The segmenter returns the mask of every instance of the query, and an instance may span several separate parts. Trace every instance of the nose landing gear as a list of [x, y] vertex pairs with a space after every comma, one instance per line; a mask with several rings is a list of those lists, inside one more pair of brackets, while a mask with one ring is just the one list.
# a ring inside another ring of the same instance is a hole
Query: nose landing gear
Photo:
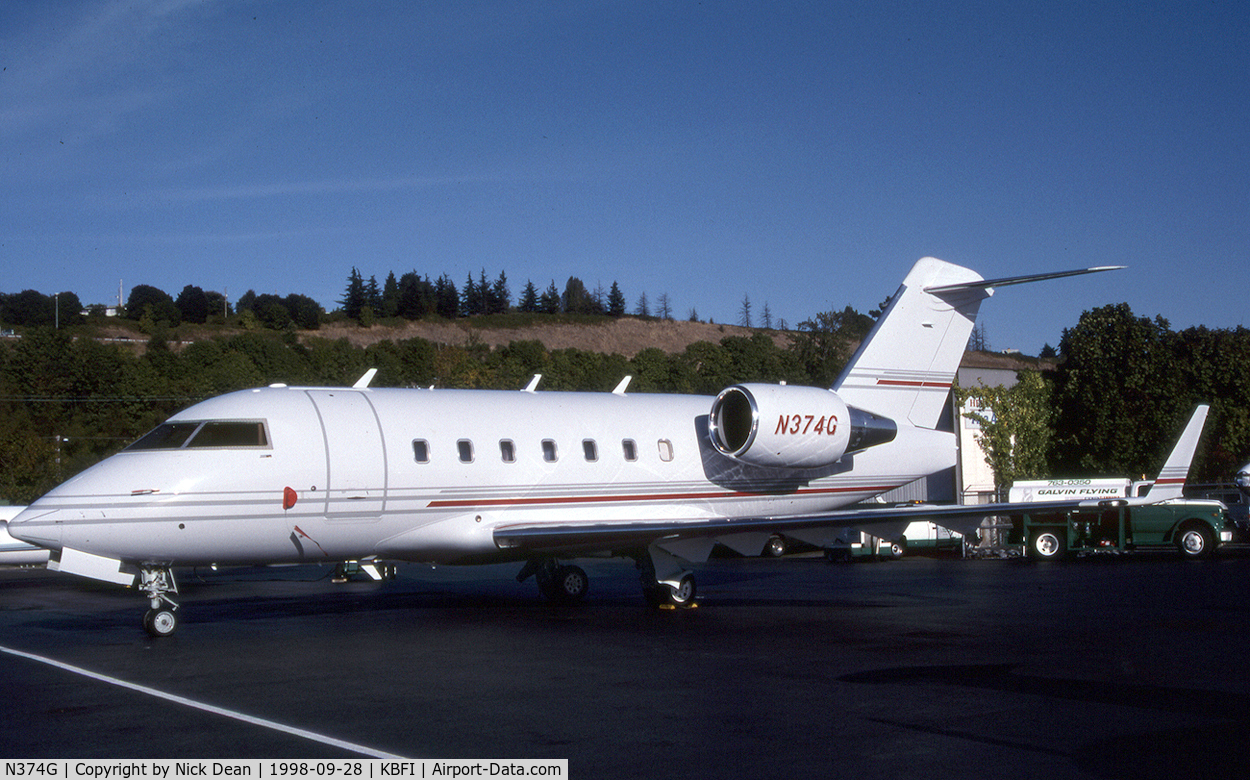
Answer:
[[167, 637], [174, 633], [179, 623], [176, 612], [178, 605], [169, 597], [169, 593], [178, 594], [177, 586], [170, 568], [143, 567], [140, 571], [140, 582], [139, 587], [149, 599], [150, 607], [143, 619], [143, 625], [148, 634], [155, 638]]

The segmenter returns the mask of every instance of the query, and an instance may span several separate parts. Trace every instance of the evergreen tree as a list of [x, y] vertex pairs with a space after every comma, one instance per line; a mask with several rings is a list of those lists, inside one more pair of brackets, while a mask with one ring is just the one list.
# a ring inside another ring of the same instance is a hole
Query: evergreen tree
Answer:
[[617, 317], [625, 316], [626, 310], [626, 299], [615, 280], [611, 286], [608, 298], [608, 312], [610, 316]]
[[501, 270], [500, 274], [492, 286], [491, 290], [490, 313], [507, 313], [511, 307], [511, 294], [507, 281], [506, 274]]
[[375, 315], [382, 313], [383, 308], [381, 291], [375, 276], [371, 276], [366, 286], [366, 296], [367, 306], [372, 309]]
[[528, 279], [518, 306], [519, 311], [526, 313], [536, 313], [540, 310], [538, 293], [532, 281]]
[[[359, 322], [363, 308], [369, 303], [364, 281], [358, 269], [353, 267], [350, 272], [347, 286], [345, 290], [343, 299], [339, 302], [346, 317]], [[242, 309], [243, 303], [241, 298], [238, 305]]]
[[564, 313], [591, 314], [598, 313], [597, 307], [582, 281], [576, 277], [569, 277], [566, 283], [566, 287], [561, 299], [561, 303]]
[[380, 313], [383, 317], [390, 318], [398, 315], [399, 305], [399, 287], [398, 282], [393, 272], [389, 272], [382, 289]]
[[646, 292], [644, 291], [640, 295], [635, 308], [635, 315], [642, 317], [650, 317], [650, 311]]
[[561, 296], [552, 279], [548, 289], [540, 296], [539, 306], [542, 313], [551, 314], [557, 314], [561, 312]]
[[454, 283], [444, 273], [437, 281], [435, 287], [436, 310], [439, 315], [448, 319], [454, 319], [458, 316], [460, 305], [460, 298]]
[[479, 293], [478, 288], [470, 272], [465, 283], [461, 290], [461, 301], [460, 310], [463, 317], [471, 317], [477, 314], [481, 313], [478, 308]]

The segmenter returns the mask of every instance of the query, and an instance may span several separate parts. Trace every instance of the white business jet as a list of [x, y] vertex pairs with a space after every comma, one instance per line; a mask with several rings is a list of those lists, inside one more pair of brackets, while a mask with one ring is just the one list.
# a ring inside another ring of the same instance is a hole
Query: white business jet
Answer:
[[937, 428], [980, 304], [999, 286], [1111, 269], [1106, 267], [994, 280], [931, 257], [917, 262], [833, 388], [742, 383], [711, 397], [626, 393], [626, 379], [612, 393], [538, 392], [537, 379], [522, 391], [369, 388], [372, 371], [350, 388], [307, 388], [278, 385], [217, 396], [180, 412], [133, 444], [49, 492], [8, 523], [12, 536], [51, 549], [51, 569], [137, 587], [151, 600], [144, 627], [155, 636], [171, 634], [178, 623], [172, 566], [403, 561], [467, 564], [525, 562], [518, 579], [534, 575], [544, 596], [574, 601], [588, 590], [586, 573], [566, 560], [593, 553], [630, 557], [640, 566], [646, 600], [668, 606], [691, 605], [696, 581], [684, 565], [703, 562], [717, 542], [744, 554], [758, 555], [772, 534], [781, 532], [814, 544], [828, 544], [848, 527], [867, 525], [886, 539], [909, 523], [907, 511], [834, 512], [955, 465], [955, 436]]

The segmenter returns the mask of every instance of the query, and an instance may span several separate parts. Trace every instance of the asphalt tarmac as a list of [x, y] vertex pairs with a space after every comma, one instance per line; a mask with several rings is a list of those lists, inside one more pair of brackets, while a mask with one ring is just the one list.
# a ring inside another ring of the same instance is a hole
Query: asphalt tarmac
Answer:
[[150, 640], [140, 625], [146, 603], [137, 593], [39, 570], [0, 570], [0, 755], [6, 758], [308, 758], [395, 755], [413, 758], [567, 758], [573, 778], [891, 777], [1136, 778], [1246, 776], [1250, 754], [1250, 554], [1237, 550], [1212, 561], [1185, 561], [1168, 554], [1103, 557], [1038, 564], [1019, 559], [962, 560], [956, 556], [833, 565], [814, 555], [767, 559], [716, 559], [698, 568], [699, 608], [660, 613], [646, 609], [629, 561], [581, 561], [592, 578], [584, 603], [560, 608], [542, 601], [533, 582], [515, 583], [517, 566], [439, 569], [403, 564], [395, 582], [332, 584], [323, 568], [180, 572], [182, 625], [170, 639]]

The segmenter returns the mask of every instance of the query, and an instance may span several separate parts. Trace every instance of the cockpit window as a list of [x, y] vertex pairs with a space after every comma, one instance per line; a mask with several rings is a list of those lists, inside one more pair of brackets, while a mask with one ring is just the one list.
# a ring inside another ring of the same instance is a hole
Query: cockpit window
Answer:
[[200, 423], [196, 422], [167, 422], [154, 429], [129, 446], [128, 450], [177, 449], [183, 446], [192, 433], [199, 427]]
[[247, 447], [267, 447], [268, 443], [264, 423], [260, 421], [208, 421], [199, 429], [185, 446], [191, 448], [228, 447], [232, 448]]
[[178, 449], [187, 448], [265, 448], [269, 446], [265, 421], [226, 421], [214, 420], [203, 422], [166, 422], [144, 436], [126, 449], [131, 450]]

